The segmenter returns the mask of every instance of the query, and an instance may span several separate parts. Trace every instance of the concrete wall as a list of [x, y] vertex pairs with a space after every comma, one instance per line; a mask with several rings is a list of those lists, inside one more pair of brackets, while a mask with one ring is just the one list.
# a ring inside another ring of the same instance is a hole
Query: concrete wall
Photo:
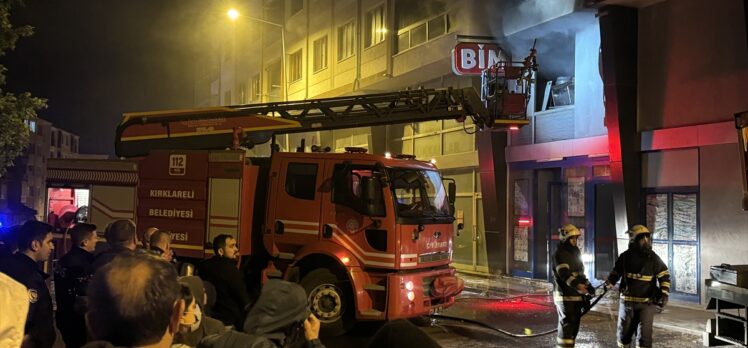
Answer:
[[699, 173], [698, 169], [699, 157], [698, 149], [686, 149], [684, 150], [675, 150], [648, 152], [642, 154], [642, 188], [673, 187], [689, 187], [698, 186], [699, 182]]
[[544, 0], [503, 0], [504, 6], [502, 15], [502, 34], [508, 36], [518, 32], [571, 13], [577, 8], [576, 0], [556, 0], [552, 1]]
[[709, 267], [723, 263], [736, 264], [748, 264], [748, 254], [745, 249], [748, 244], [748, 212], [742, 211], [740, 206], [742, 198], [740, 164], [738, 154], [737, 144], [721, 144], [700, 148], [700, 204], [701, 269], [702, 303], [704, 303], [704, 279], [709, 279]]
[[598, 21], [591, 12], [588, 16], [592, 18], [590, 24], [577, 30], [575, 40], [575, 59], [574, 63], [575, 73], [574, 138], [588, 137], [607, 134], [607, 129], [604, 125], [604, 118], [605, 112], [603, 100], [603, 86], [599, 68], [600, 32]]
[[638, 68], [639, 108], [639, 130], [646, 130], [731, 120], [734, 113], [748, 109], [748, 100], [744, 94], [748, 87], [748, 54], [746, 47], [743, 0], [722, 0], [714, 2], [695, 0], [677, 0], [664, 2], [639, 10], [639, 55]]

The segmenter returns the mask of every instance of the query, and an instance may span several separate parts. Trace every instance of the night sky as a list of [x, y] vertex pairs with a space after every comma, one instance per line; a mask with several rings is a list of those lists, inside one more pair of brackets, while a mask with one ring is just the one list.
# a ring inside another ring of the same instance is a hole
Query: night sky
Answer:
[[80, 152], [113, 154], [114, 130], [124, 112], [193, 107], [193, 85], [194, 57], [200, 50], [194, 39], [209, 5], [215, 2], [200, 0], [144, 0], [132, 1], [110, 0], [27, 0], [24, 7], [16, 7], [12, 10], [13, 26], [28, 24], [36, 28], [33, 36], [20, 39], [15, 50], [7, 52], [2, 61], [8, 70], [8, 80], [4, 90], [12, 92], [28, 91], [36, 96], [48, 99], [48, 108], [38, 113], [41, 118], [51, 121], [55, 126], [80, 135]]

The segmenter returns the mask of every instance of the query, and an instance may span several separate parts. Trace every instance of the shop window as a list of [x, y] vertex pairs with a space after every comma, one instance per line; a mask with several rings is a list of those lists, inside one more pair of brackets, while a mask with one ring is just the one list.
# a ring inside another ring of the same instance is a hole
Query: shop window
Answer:
[[699, 301], [699, 276], [700, 261], [699, 257], [698, 202], [698, 193], [679, 190], [668, 192], [659, 192], [649, 192], [645, 195], [647, 227], [652, 231], [653, 245], [653, 250], [668, 266], [671, 276], [671, 292], [676, 295], [688, 300]]
[[595, 165], [597, 166], [593, 166], [593, 176], [596, 177], [607, 177], [611, 176], [610, 167], [609, 165]]

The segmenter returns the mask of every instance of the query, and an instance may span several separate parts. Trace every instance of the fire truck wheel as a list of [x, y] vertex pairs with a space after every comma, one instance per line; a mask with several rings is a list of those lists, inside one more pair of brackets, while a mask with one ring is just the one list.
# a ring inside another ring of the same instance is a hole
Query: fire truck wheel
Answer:
[[327, 269], [318, 269], [309, 273], [302, 279], [301, 284], [308, 295], [308, 300], [311, 312], [318, 318], [321, 323], [321, 336], [339, 336], [344, 334], [351, 329], [355, 322], [354, 310], [350, 286], [347, 282], [339, 280], [334, 273]]

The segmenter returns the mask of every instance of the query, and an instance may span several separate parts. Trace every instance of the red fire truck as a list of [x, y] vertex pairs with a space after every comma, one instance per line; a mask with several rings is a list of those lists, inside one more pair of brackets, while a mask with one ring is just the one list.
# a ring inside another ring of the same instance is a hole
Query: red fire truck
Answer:
[[211, 241], [218, 234], [230, 234], [238, 240], [241, 255], [248, 260], [250, 278], [259, 279], [258, 270], [272, 263], [286, 279], [299, 281], [309, 295], [310, 308], [322, 323], [325, 334], [339, 334], [349, 329], [356, 320], [382, 320], [423, 315], [451, 305], [462, 288], [462, 282], [451, 267], [455, 189], [453, 181], [446, 188], [436, 165], [407, 156], [390, 156], [371, 154], [360, 148], [348, 148], [345, 153], [329, 153], [316, 148], [311, 152], [277, 152], [276, 145], [270, 158], [247, 158], [242, 148], [275, 140], [276, 134], [448, 119], [466, 120], [469, 116], [480, 130], [525, 125], [524, 105], [513, 113], [505, 112], [498, 117], [489, 114], [484, 103], [473, 88], [461, 89], [423, 89], [381, 94], [265, 104], [126, 114], [117, 129], [116, 152], [119, 157], [139, 158], [136, 213], [139, 232], [152, 226], [173, 231], [173, 247], [182, 257], [203, 258], [212, 254]]

